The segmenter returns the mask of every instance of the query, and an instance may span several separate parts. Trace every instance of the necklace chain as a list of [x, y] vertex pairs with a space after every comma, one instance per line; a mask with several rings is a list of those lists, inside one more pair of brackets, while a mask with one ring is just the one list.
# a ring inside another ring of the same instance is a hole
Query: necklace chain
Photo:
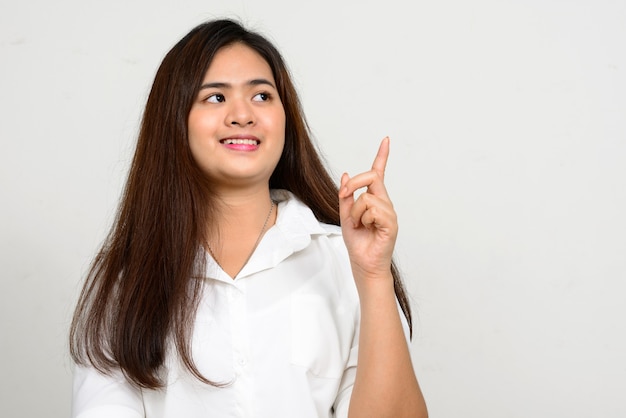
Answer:
[[[276, 202], [272, 198], [271, 202], [271, 206], [268, 214], [265, 220], [259, 235], [252, 249], [244, 262], [241, 267], [233, 277], [237, 276], [239, 273], [248, 262], [256, 249], [261, 240], [266, 228], [274, 208], [276, 206]], [[216, 263], [221, 269], [225, 271], [224, 269], [218, 260], [210, 245], [207, 240], [206, 244], [209, 252]]]

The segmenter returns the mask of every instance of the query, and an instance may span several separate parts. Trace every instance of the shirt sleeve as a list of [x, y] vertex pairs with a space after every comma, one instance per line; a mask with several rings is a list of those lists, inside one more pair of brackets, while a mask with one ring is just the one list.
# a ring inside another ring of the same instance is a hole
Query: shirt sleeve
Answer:
[[357, 343], [351, 349], [347, 366], [341, 379], [338, 395], [335, 401], [334, 408], [334, 418], [347, 418], [350, 400], [354, 383], [355, 382], [358, 352], [358, 335], [355, 336]]
[[72, 411], [72, 418], [145, 418], [141, 391], [130, 384], [120, 371], [114, 372], [110, 375], [104, 375], [93, 368], [77, 366], [74, 372], [74, 377]]
[[[355, 380], [358, 356], [358, 348], [359, 332], [357, 328], [352, 346], [346, 368], [342, 377], [338, 394], [334, 406], [334, 418], [348, 418], [348, 413], [350, 400]], [[397, 304], [397, 308], [399, 312], [405, 337], [408, 345], [410, 345], [410, 331], [408, 322], [398, 301]]]

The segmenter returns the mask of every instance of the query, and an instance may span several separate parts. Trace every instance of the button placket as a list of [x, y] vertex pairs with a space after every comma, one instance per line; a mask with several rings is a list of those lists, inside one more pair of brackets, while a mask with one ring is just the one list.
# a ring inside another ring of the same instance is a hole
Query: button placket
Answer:
[[239, 375], [241, 372], [241, 366], [245, 365], [246, 349], [248, 339], [247, 335], [246, 316], [246, 309], [245, 296], [241, 288], [233, 286], [230, 290], [228, 295], [231, 311], [231, 327], [233, 338], [233, 358], [235, 362], [235, 367], [238, 371]]
[[231, 316], [232, 345], [233, 349], [232, 358], [234, 370], [237, 376], [236, 381], [233, 387], [237, 393], [238, 403], [242, 411], [242, 416], [253, 416], [253, 400], [251, 397], [253, 383], [252, 378], [249, 372], [249, 342], [247, 312], [247, 299], [245, 285], [240, 283], [233, 285], [229, 291], [227, 297], [229, 301]]

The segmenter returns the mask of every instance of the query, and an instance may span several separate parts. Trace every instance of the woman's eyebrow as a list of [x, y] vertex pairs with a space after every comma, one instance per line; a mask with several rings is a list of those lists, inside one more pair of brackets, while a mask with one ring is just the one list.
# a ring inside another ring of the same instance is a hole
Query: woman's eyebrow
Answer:
[[268, 85], [272, 87], [272, 88], [276, 88], [272, 82], [266, 79], [253, 79], [248, 82], [249, 85], [254, 85], [252, 86], [261, 85]]
[[[232, 84], [223, 82], [211, 82], [200, 85], [200, 90], [205, 89], [215, 88], [220, 89], [228, 89], [232, 88]], [[261, 78], [259, 79], [252, 79], [245, 84], [251, 86], [264, 85], [268, 85], [275, 89], [275, 85], [270, 81], [266, 79]]]

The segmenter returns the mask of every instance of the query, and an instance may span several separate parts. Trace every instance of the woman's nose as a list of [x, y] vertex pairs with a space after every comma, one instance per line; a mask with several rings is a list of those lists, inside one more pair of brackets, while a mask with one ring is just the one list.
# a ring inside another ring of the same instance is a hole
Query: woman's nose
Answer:
[[246, 103], [241, 100], [235, 100], [231, 102], [231, 107], [226, 120], [227, 124], [232, 126], [233, 125], [246, 126], [254, 124], [254, 114], [251, 108], [250, 104]]

